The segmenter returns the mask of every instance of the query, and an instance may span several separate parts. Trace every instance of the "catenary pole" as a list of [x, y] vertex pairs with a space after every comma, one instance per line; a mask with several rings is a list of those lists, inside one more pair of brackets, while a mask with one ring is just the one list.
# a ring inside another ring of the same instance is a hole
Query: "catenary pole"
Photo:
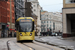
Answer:
[[12, 11], [11, 0], [10, 1], [10, 29], [12, 29]]

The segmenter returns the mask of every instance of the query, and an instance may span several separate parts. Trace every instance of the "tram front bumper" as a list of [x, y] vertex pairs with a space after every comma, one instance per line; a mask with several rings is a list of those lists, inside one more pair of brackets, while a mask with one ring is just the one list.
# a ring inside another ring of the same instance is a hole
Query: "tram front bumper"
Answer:
[[34, 37], [32, 36], [20, 36], [20, 39], [18, 40], [34, 40]]

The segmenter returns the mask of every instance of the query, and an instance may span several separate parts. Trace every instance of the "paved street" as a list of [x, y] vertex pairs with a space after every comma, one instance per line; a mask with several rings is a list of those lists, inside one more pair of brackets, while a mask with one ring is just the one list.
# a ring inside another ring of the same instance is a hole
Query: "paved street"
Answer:
[[[31, 42], [23, 42], [23, 43], [18, 43], [16, 42], [16, 38], [2, 38], [2, 39], [0, 39], [0, 50], [8, 50], [8, 47], [7, 47], [7, 41], [8, 41], [8, 45], [10, 50], [65, 50], [61, 48], [59, 48], [55, 46], [47, 45], [47, 44], [40, 43], [35, 41], [32, 44]], [[9, 40], [9, 41], [8, 40]]]
[[0, 39], [0, 50], [7, 50], [7, 45], [6, 44], [7, 40], [6, 39], [2, 40], [4, 39]]
[[36, 37], [36, 40], [40, 39], [39, 40], [39, 41], [43, 41], [53, 45], [56, 45], [60, 47], [70, 48], [74, 49], [75, 47], [75, 40], [68, 40], [64, 39], [66, 40], [59, 38], [61, 37], [50, 36], [47, 36], [43, 37], [39, 37], [41, 38]]

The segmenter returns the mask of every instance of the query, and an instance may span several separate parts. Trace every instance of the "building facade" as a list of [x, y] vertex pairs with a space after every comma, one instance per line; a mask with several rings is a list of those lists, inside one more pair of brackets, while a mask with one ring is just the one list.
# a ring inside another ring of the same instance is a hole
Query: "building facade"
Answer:
[[62, 14], [59, 12], [54, 13], [52, 12], [43, 11], [42, 13], [41, 11], [41, 32], [46, 32], [51, 30], [53, 32], [60, 32], [58, 31], [62, 32]]
[[63, 19], [62, 17], [63, 23], [63, 37], [66, 37], [75, 36], [75, 17], [74, 19], [75, 15], [75, 0], [63, 0], [63, 9], [62, 10], [63, 14], [62, 12]]
[[41, 8], [39, 4], [38, 0], [27, 0], [27, 2], [31, 2], [32, 4], [33, 9], [32, 7], [33, 14], [34, 13], [37, 17], [37, 23], [36, 27], [37, 31], [37, 35], [40, 35], [41, 29], [41, 20], [40, 20]]
[[[7, 37], [8, 35], [8, 29], [10, 32], [10, 29], [16, 29], [15, 28], [15, 17], [14, 6], [14, 2], [9, 3], [11, 2], [9, 2], [10, 0], [6, 1], [0, 1], [0, 37]], [[12, 23], [11, 26], [11, 28], [10, 27], [10, 21]], [[9, 25], [8, 27], [7, 29], [7, 25]], [[11, 5], [11, 6], [10, 7], [10, 5]], [[11, 11], [11, 12], [10, 13], [10, 11]], [[13, 33], [13, 30], [12, 31]], [[5, 33], [6, 33], [6, 34], [5, 35]]]
[[24, 0], [15, 0], [15, 22], [17, 18], [18, 19], [20, 17], [24, 17]]

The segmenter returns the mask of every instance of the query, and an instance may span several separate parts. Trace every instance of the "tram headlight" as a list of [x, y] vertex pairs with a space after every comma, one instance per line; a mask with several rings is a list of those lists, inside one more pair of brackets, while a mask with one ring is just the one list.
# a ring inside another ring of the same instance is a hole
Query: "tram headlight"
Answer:
[[23, 36], [21, 32], [20, 35], [21, 36]]
[[32, 34], [33, 33], [30, 33], [30, 37]]

